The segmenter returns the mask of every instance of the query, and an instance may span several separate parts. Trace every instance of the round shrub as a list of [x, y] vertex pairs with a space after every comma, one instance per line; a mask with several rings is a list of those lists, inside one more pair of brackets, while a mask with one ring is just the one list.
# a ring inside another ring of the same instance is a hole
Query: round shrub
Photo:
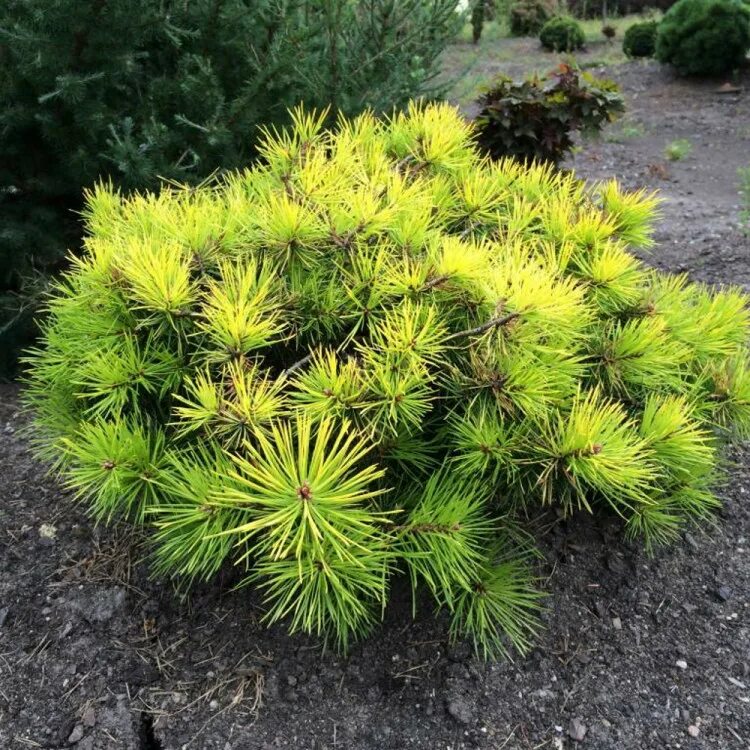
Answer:
[[626, 31], [623, 40], [623, 51], [628, 57], [635, 58], [649, 58], [654, 56], [657, 30], [658, 23], [654, 21], [648, 21], [631, 25]]
[[737, 0], [679, 0], [665, 15], [658, 27], [656, 39], [655, 56], [660, 62], [672, 64], [681, 73], [688, 75], [717, 75], [731, 70], [743, 64], [750, 45], [750, 7]]
[[545, 49], [558, 52], [564, 51], [568, 52], [577, 50], [583, 47], [585, 42], [585, 35], [581, 26], [575, 19], [568, 17], [556, 17], [549, 20], [541, 29], [539, 39]]
[[211, 185], [124, 196], [104, 185], [87, 196], [85, 250], [51, 296], [40, 347], [29, 355], [27, 400], [36, 412], [33, 440], [96, 519], [128, 518], [153, 530], [155, 571], [191, 580], [210, 578], [232, 561], [266, 598], [266, 620], [327, 637], [343, 648], [378, 622], [397, 571], [428, 592], [451, 619], [451, 636], [467, 635], [486, 656], [505, 649], [504, 632], [521, 650], [529, 644], [539, 603], [524, 521], [537, 507], [554, 506], [561, 515], [610, 510], [649, 545], [676, 538], [687, 522], [704, 523], [714, 510], [719, 438], [734, 427], [744, 435], [750, 426], [747, 298], [734, 289], [715, 291], [645, 267], [630, 249], [649, 246], [654, 197], [623, 193], [613, 181], [594, 188], [546, 167], [483, 160], [473, 145], [471, 126], [449, 105], [430, 105], [380, 122], [367, 113], [327, 133], [318, 117], [296, 112], [294, 129], [265, 134], [261, 164]]
[[554, 16], [557, 11], [557, 2], [553, 0], [519, 0], [511, 5], [509, 9], [509, 23], [510, 31], [513, 36], [533, 36], [537, 35], [545, 23]]

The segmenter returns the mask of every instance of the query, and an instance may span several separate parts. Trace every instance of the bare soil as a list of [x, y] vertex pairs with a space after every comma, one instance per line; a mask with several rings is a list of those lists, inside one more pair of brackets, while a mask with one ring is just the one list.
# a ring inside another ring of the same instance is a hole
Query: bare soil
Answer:
[[[544, 632], [529, 657], [489, 664], [476, 660], [466, 645], [449, 646], [445, 624], [426, 608], [412, 621], [408, 593], [398, 587], [382, 628], [345, 658], [322, 650], [315, 641], [260, 624], [261, 608], [250, 590], [233, 591], [233, 574], [182, 599], [168, 582], [150, 580], [145, 547], [126, 529], [99, 529], [30, 455], [19, 431], [24, 424], [15, 385], [0, 390], [0, 748], [52, 748], [152, 750], [265, 750], [274, 748], [364, 750], [414, 748], [423, 750], [569, 748], [580, 746], [594, 750], [747, 749], [750, 742], [750, 452], [736, 448], [717, 528], [706, 535], [689, 532], [681, 544], [649, 558], [638, 546], [625, 543], [615, 520], [582, 516], [555, 523], [542, 542], [545, 559], [539, 572], [548, 579]], [[628, 122], [610, 127], [602, 140], [586, 143], [569, 164], [589, 180], [617, 176], [628, 186], [659, 189], [665, 201], [652, 263], [711, 283], [732, 282], [750, 288], [750, 244], [739, 228], [738, 167], [750, 164], [750, 75], [739, 94], [717, 94], [717, 82], [683, 82], [655, 64], [626, 63], [605, 71], [621, 83], [628, 103]], [[694, 150], [680, 162], [666, 162], [663, 148], [675, 138], [688, 138]]]

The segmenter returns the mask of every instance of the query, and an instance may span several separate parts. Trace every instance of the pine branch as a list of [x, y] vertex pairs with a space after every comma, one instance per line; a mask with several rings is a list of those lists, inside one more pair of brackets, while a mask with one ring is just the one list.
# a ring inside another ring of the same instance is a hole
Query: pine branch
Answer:
[[420, 524], [405, 524], [394, 527], [394, 531], [406, 533], [439, 533], [444, 534], [451, 533], [455, 533], [461, 530], [460, 523], [446, 524], [422, 523]]
[[308, 363], [314, 354], [311, 352], [304, 357], [294, 363], [288, 368], [281, 373], [281, 377], [287, 377]]
[[419, 288], [418, 292], [425, 292], [447, 281], [451, 278], [451, 274], [443, 274], [432, 279], [428, 281]]
[[[511, 313], [500, 318], [496, 318], [474, 328], [451, 334], [443, 340], [445, 342], [468, 336], [480, 334], [490, 329], [505, 326], [514, 320], [519, 317], [520, 313]], [[294, 363], [288, 368], [281, 373], [281, 377], [287, 377], [305, 365], [312, 357], [314, 353], [310, 352], [304, 357]], [[431, 280], [421, 287], [419, 291], [425, 291], [442, 283], [449, 278], [448, 274]]]
[[477, 335], [491, 329], [505, 326], [520, 316], [516, 311], [500, 318], [496, 318], [474, 328], [462, 331], [449, 335], [444, 341], [448, 341], [469, 336]]
[[[76, 32], [73, 39], [73, 48], [71, 52], [71, 67], [74, 71], [78, 69], [85, 51], [89, 43], [90, 33], [91, 27]], [[93, 4], [92, 11], [92, 25], [96, 24], [100, 15], [106, 4], [106, 0], [98, 0]]]

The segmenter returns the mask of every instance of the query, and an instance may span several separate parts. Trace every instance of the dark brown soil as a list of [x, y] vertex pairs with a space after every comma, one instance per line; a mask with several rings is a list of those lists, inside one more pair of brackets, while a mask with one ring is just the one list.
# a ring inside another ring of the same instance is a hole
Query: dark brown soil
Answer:
[[[0, 387], [0, 663], [0, 748], [53, 748], [153, 750], [274, 748], [363, 750], [417, 748], [424, 750], [570, 748], [579, 745], [597, 750], [738, 749], [750, 746], [750, 453], [737, 448], [717, 529], [706, 536], [686, 533], [684, 543], [650, 559], [636, 546], [625, 544], [615, 521], [578, 517], [557, 525], [545, 538], [543, 574], [549, 579], [545, 630], [528, 658], [489, 664], [475, 660], [466, 645], [448, 646], [444, 621], [434, 620], [428, 608], [412, 622], [407, 592], [398, 592], [381, 630], [345, 658], [322, 652], [314, 641], [259, 625], [260, 610], [250, 591], [231, 592], [231, 572], [221, 584], [200, 589], [182, 601], [168, 583], [149, 580], [144, 549], [123, 530], [98, 530], [25, 449], [16, 387]], [[626, 64], [607, 71], [621, 83], [628, 98], [630, 131], [615, 124], [600, 142], [588, 143], [571, 164], [586, 178], [619, 177], [627, 186], [659, 188], [665, 201], [653, 263], [711, 282], [734, 282], [750, 288], [750, 244], [740, 231], [737, 168], [750, 163], [750, 76], [741, 95], [716, 94], [716, 85], [679, 81], [655, 65]], [[665, 162], [664, 147], [677, 137], [691, 140], [694, 151], [680, 162]]]

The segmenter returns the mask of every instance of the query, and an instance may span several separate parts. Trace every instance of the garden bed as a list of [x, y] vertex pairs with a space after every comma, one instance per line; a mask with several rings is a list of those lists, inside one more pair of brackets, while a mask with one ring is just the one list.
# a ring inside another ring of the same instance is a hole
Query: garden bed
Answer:
[[[528, 658], [488, 664], [475, 660], [466, 644], [448, 645], [446, 623], [424, 614], [412, 622], [409, 588], [399, 586], [382, 628], [345, 658], [322, 651], [312, 639], [288, 636], [282, 626], [267, 630], [258, 621], [262, 611], [251, 590], [234, 591], [231, 570], [219, 586], [199, 588], [183, 601], [168, 583], [149, 580], [144, 548], [124, 530], [98, 530], [25, 449], [16, 386], [0, 388], [0, 454], [5, 478], [0, 489], [0, 748], [252, 749], [269, 748], [372, 750], [383, 748], [566, 748], [579, 744], [599, 750], [673, 748], [746, 748], [750, 732], [750, 466], [745, 449], [735, 451], [718, 528], [705, 537], [690, 531], [682, 545], [648, 558], [639, 546], [624, 543], [617, 523], [583, 516], [566, 523], [549, 514], [538, 522], [552, 527], [541, 544], [546, 557], [540, 572], [552, 579], [544, 617], [546, 628]], [[588, 179], [616, 176], [627, 186], [658, 188], [665, 199], [652, 263], [711, 283], [732, 282], [750, 288], [750, 244], [739, 228], [738, 168], [750, 161], [750, 77], [744, 76], [742, 94], [717, 93], [719, 82], [683, 82], [655, 64], [625, 63], [603, 70], [623, 85], [629, 116], [575, 156], [570, 165]], [[676, 139], [689, 139], [693, 151], [680, 161], [667, 161], [664, 149]], [[509, 52], [530, 42], [503, 40], [502, 49]], [[535, 67], [551, 67], [557, 58], [544, 55]]]

